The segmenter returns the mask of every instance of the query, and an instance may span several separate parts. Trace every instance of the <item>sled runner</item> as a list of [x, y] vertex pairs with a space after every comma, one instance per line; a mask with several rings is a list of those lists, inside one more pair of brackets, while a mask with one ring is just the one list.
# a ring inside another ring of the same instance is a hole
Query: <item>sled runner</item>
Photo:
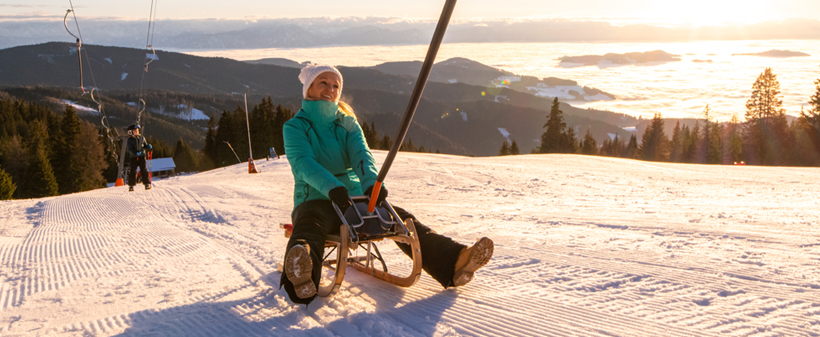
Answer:
[[[338, 235], [328, 235], [325, 245], [325, 251], [322, 263], [322, 274], [317, 292], [319, 296], [325, 297], [331, 295], [340, 288], [348, 265], [355, 269], [387, 282], [403, 287], [413, 286], [420, 278], [422, 266], [422, 258], [417, 233], [412, 219], [402, 221], [390, 204], [385, 199], [372, 214], [367, 213], [368, 200], [366, 196], [350, 197], [354, 204], [346, 210], [344, 215], [334, 203], [334, 207], [342, 222]], [[400, 276], [389, 272], [387, 263], [379, 251], [377, 244], [385, 239], [406, 244], [411, 247], [412, 268], [408, 276]], [[279, 224], [285, 231], [285, 237], [290, 237], [294, 226], [290, 224]]]

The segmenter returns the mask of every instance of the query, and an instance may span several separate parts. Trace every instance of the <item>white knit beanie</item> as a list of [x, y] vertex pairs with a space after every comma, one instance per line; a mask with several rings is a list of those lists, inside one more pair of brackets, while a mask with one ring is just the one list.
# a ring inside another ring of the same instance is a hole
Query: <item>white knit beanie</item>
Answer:
[[301, 70], [299, 75], [299, 79], [303, 85], [303, 98], [307, 98], [307, 92], [309, 88], [312, 84], [315, 79], [321, 74], [325, 72], [332, 72], [339, 76], [340, 81], [340, 85], [339, 92], [341, 93], [343, 82], [343, 78], [341, 74], [338, 69], [332, 66], [328, 65], [320, 64], [316, 64], [309, 62]]

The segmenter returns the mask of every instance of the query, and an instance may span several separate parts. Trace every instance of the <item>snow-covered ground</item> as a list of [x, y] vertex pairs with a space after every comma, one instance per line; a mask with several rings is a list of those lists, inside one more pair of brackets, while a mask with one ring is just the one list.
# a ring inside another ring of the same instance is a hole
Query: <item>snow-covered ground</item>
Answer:
[[[279, 287], [277, 265], [281, 262], [286, 241], [277, 223], [290, 221], [292, 179], [286, 159], [257, 162], [261, 174], [248, 174], [246, 164], [156, 182], [154, 190], [129, 193], [124, 186], [43, 199], [0, 202], [0, 335], [109, 336], [230, 336], [448, 336], [471, 335], [494, 336], [729, 336], [820, 335], [820, 168], [685, 165], [570, 155], [528, 155], [512, 157], [476, 158], [428, 154], [400, 153], [386, 181], [391, 201], [412, 211], [425, 224], [466, 244], [487, 235], [496, 241], [495, 256], [472, 283], [460, 288], [444, 290], [425, 273], [415, 287], [401, 288], [349, 269], [342, 288], [333, 297], [318, 299], [308, 307], [292, 305]], [[387, 242], [382, 251], [399, 272], [409, 267], [409, 260]], [[380, 163], [386, 152], [376, 151]]]
[[526, 87], [530, 91], [535, 91], [535, 96], [548, 98], [555, 97], [565, 100], [578, 101], [576, 100], [589, 101], [611, 101], [615, 99], [600, 93], [593, 95], [588, 94], [583, 87], [577, 85], [573, 86], [566, 86], [562, 85], [556, 86], [550, 86], [543, 83], [538, 83], [538, 85], [534, 87]]
[[77, 104], [78, 103], [68, 100], [61, 100], [63, 104], [69, 105], [73, 107], [76, 111], [81, 112], [94, 113], [99, 114], [98, 110], [96, 109]]

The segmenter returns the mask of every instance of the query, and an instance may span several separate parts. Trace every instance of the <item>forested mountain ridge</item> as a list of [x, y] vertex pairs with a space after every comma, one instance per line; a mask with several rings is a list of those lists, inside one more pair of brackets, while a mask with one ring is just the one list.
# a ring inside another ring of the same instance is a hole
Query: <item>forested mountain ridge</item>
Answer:
[[[117, 118], [127, 122], [136, 112], [137, 93], [141, 87], [147, 92], [163, 95], [187, 96], [188, 105], [210, 116], [235, 108], [235, 104], [211, 104], [217, 101], [241, 103], [243, 93], [247, 93], [249, 106], [253, 106], [266, 97], [295, 111], [300, 105], [301, 89], [296, 68], [243, 62], [222, 58], [205, 58], [178, 53], [158, 51], [156, 59], [150, 63], [143, 83], [144, 62], [152, 56], [147, 50], [88, 45], [83, 47], [83, 83], [87, 91], [95, 84], [101, 89], [100, 96], [120, 101], [114, 105], [123, 108], [120, 115], [113, 111], [111, 121]], [[431, 82], [427, 86], [414, 123], [407, 137], [427, 149], [462, 155], [495, 155], [503, 140], [517, 140], [525, 153], [537, 146], [551, 100], [503, 87], [491, 88], [461, 83]], [[380, 134], [394, 134], [406, 106], [415, 81], [415, 76], [386, 74], [375, 69], [351, 67], [339, 67], [345, 78], [343, 100], [350, 102], [363, 122], [372, 122]], [[80, 75], [76, 45], [68, 43], [48, 43], [0, 50], [0, 58], [6, 61], [0, 64], [0, 86], [53, 86], [80, 92]], [[561, 104], [568, 123], [577, 127], [579, 135], [590, 129], [596, 138], [603, 139], [617, 134], [627, 139], [630, 133], [621, 128], [635, 124], [635, 119], [624, 114], [575, 108], [566, 104]], [[166, 110], [170, 107], [145, 98], [149, 111]], [[85, 105], [96, 108], [88, 99], [83, 99]], [[191, 139], [192, 146], [197, 147], [200, 142]]]

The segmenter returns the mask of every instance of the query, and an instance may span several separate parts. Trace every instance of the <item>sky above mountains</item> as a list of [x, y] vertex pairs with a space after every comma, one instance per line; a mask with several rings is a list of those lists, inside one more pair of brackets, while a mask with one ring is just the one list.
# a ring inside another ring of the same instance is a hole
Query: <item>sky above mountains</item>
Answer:
[[[563, 1], [525, 0], [462, 0], [457, 4], [453, 20], [463, 20], [481, 18], [562, 18], [608, 20], [614, 22], [664, 24], [683, 24], [704, 25], [733, 23], [753, 23], [768, 20], [780, 20], [794, 17], [820, 19], [820, 2], [815, 0], [702, 0], [677, 1], [661, 0], [626, 0], [620, 1], [596, 0]], [[416, 0], [412, 2], [375, 0], [317, 0], [306, 2], [280, 0], [200, 1], [163, 1], [156, 0], [156, 14], [158, 19], [245, 19], [319, 17], [381, 16], [414, 19], [437, 19], [445, 0]], [[139, 20], [148, 18], [152, 2], [148, 0], [121, 2], [98, 0], [73, 0], [62, 2], [47, 0], [4, 0], [0, 7], [0, 20], [43, 19], [60, 19], [73, 4], [77, 16], [88, 18], [110, 18]]]

